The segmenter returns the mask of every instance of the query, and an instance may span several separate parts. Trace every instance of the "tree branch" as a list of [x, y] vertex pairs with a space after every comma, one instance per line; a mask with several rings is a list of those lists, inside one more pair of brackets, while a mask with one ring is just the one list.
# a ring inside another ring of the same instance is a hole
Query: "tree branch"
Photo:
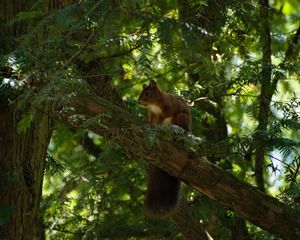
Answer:
[[[198, 158], [191, 157], [185, 152], [176, 148], [171, 142], [160, 141], [156, 144], [151, 146], [145, 140], [145, 131], [135, 129], [130, 131], [126, 131], [122, 137], [121, 143], [129, 153], [132, 156], [136, 158], [142, 158], [141, 157], [167, 171], [171, 174], [179, 178], [188, 185], [225, 206], [235, 211], [242, 217], [248, 220], [271, 233], [281, 236], [282, 238], [291, 240], [300, 238], [300, 217], [299, 213], [288, 207], [274, 198], [267, 195], [248, 184], [240, 181], [205, 159], [204, 157]], [[143, 152], [136, 153], [138, 148]], [[162, 128], [161, 132], [168, 131]], [[177, 133], [173, 136], [176, 140]], [[143, 150], [140, 146], [144, 146]]]
[[[262, 40], [263, 38], [262, 47], [263, 56], [262, 59], [263, 63], [261, 75], [261, 92], [259, 98], [258, 126], [256, 130], [257, 132], [266, 131], [267, 127], [268, 119], [270, 111], [270, 105], [271, 99], [274, 93], [275, 89], [272, 88], [271, 83], [271, 76], [272, 72], [271, 63], [272, 65], [271, 58], [272, 53], [271, 46], [271, 38], [269, 22], [269, 7], [268, 0], [260, 0], [260, 14], [263, 20], [262, 23]], [[255, 174], [256, 182], [258, 187], [261, 191], [265, 191], [264, 180], [264, 158], [265, 150], [263, 146], [257, 145], [255, 153]], [[259, 134], [254, 137], [259, 141]]]
[[[70, 101], [73, 111], [69, 114], [67, 119], [64, 119], [64, 114], [60, 116], [63, 121], [74, 126], [83, 127], [86, 119], [100, 113], [105, 113], [101, 119], [101, 125], [98, 123], [91, 124], [85, 127], [122, 145], [127, 154], [130, 159], [144, 159], [153, 164], [167, 171], [198, 191], [225, 206], [235, 211], [242, 217], [262, 228], [285, 239], [300, 239], [300, 217], [299, 213], [275, 199], [267, 195], [246, 183], [242, 182], [213, 164], [209, 162], [203, 157], [194, 158], [182, 149], [185, 144], [180, 144], [181, 147], [176, 146], [176, 141], [181, 138], [186, 138], [186, 134], [177, 127], [169, 126], [142, 127], [140, 120], [130, 114], [124, 109], [114, 105], [101, 98], [93, 96], [87, 97], [77, 97]], [[149, 133], [156, 135], [156, 142], [151, 144], [148, 140]], [[200, 147], [203, 151], [202, 156], [204, 156], [206, 149]], [[116, 128], [122, 124], [125, 128]], [[80, 118], [76, 118], [76, 114], [79, 114]], [[105, 127], [101, 126], [105, 123]]]

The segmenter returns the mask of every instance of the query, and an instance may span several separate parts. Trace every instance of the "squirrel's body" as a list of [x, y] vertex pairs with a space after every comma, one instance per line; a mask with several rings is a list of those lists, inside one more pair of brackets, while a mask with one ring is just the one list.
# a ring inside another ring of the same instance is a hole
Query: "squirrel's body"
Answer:
[[[155, 81], [151, 81], [148, 86], [144, 85], [143, 90], [139, 97], [139, 105], [148, 109], [149, 124], [173, 124], [182, 127], [185, 131], [191, 132], [191, 113], [189, 107], [182, 98], [176, 95], [161, 91], [156, 85]], [[145, 206], [148, 213], [153, 216], [160, 217], [170, 215], [175, 209], [179, 200], [180, 181], [163, 170], [153, 165], [150, 165], [148, 171], [148, 187], [145, 202]]]

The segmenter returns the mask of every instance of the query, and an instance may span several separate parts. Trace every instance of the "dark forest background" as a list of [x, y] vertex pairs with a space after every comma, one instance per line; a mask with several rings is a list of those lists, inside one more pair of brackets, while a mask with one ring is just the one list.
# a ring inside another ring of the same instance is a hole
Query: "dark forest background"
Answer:
[[[300, 159], [299, 154], [300, 98], [300, 2], [296, 0], [176, 0], [159, 1], [141, 0], [48, 0], [1, 0], [0, 5], [0, 239], [20, 240], [47, 239], [230, 239], [240, 240], [253, 239], [300, 239]], [[192, 136], [173, 126], [147, 126], [147, 113], [137, 105], [137, 98], [142, 89], [151, 80], [155, 80], [162, 89], [182, 96], [191, 106], [193, 118]], [[183, 181], [181, 203], [176, 213], [168, 219], [152, 219], [146, 216], [143, 209], [147, 162], [157, 165]], [[174, 156], [182, 156], [184, 166], [172, 160]]]

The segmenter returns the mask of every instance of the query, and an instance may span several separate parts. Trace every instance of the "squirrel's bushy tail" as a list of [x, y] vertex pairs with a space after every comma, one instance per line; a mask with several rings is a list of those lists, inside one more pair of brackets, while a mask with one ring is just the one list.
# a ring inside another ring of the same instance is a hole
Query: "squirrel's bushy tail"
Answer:
[[148, 171], [148, 187], [145, 200], [145, 209], [147, 214], [153, 217], [163, 217], [168, 216], [173, 213], [176, 208], [178, 204], [179, 200], [180, 181], [176, 178], [170, 175], [165, 171], [155, 166], [150, 164]]

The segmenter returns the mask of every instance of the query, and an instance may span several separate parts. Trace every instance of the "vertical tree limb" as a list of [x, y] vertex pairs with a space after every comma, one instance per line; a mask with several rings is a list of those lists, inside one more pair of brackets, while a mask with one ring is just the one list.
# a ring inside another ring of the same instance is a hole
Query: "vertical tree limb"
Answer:
[[[275, 90], [271, 84], [272, 65], [271, 58], [272, 53], [271, 46], [271, 38], [269, 22], [269, 7], [268, 0], [260, 0], [260, 15], [263, 20], [262, 23], [262, 50], [263, 54], [262, 61], [261, 84], [261, 93], [259, 97], [259, 104], [260, 104], [258, 116], [258, 120], [259, 124], [256, 130], [258, 134], [256, 136], [256, 141], [258, 141], [261, 136], [259, 133], [266, 131], [267, 127], [270, 110], [270, 102]], [[264, 192], [265, 191], [264, 168], [264, 157], [265, 153], [264, 146], [259, 145], [256, 147], [255, 158], [255, 176], [257, 185], [260, 190]]]

